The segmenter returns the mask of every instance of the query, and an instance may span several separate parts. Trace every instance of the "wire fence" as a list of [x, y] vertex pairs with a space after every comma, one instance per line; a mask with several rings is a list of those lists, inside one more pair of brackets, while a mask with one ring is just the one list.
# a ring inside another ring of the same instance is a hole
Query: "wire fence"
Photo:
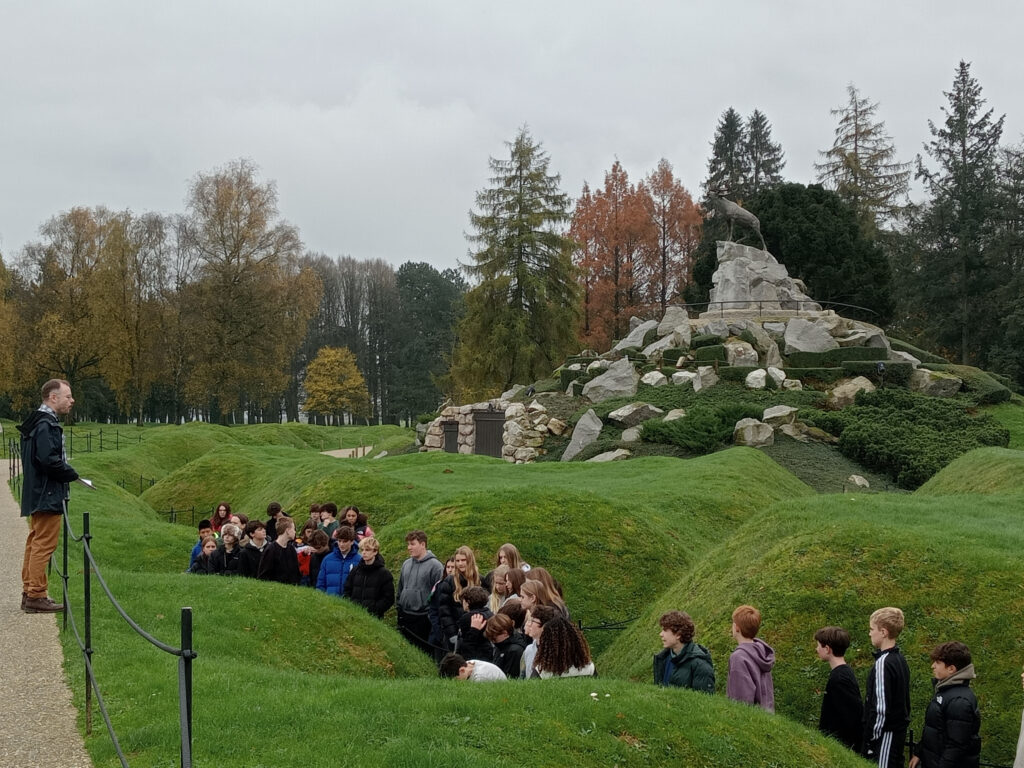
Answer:
[[[82, 533], [76, 536], [73, 532], [65, 500], [62, 512], [64, 533], [60, 564], [57, 563], [57, 554], [51, 555], [50, 568], [57, 572], [62, 584], [63, 620], [63, 631], [67, 632], [69, 625], [82, 655], [85, 672], [84, 691], [86, 735], [91, 734], [93, 725], [93, 695], [117, 756], [123, 768], [131, 768], [121, 747], [92, 665], [95, 648], [93, 642], [93, 609], [92, 582], [94, 577], [113, 607], [135, 633], [162, 651], [178, 658], [177, 670], [179, 706], [180, 768], [192, 768], [193, 661], [197, 656], [193, 646], [193, 616], [191, 607], [181, 607], [179, 648], [160, 641], [141, 627], [122, 607], [108, 586], [91, 549], [90, 512], [84, 511], [82, 517]], [[81, 544], [83, 568], [82, 628], [80, 628], [72, 604], [69, 586], [69, 573], [70, 547], [72, 543]], [[10, 440], [7, 446], [11, 458], [10, 465], [11, 480], [16, 496], [20, 498], [21, 468], [20, 443]]]
[[687, 303], [683, 306], [689, 311], [704, 307], [704, 313], [718, 312], [724, 318], [726, 310], [737, 310], [752, 311], [756, 309], [758, 316], [776, 314], [781, 311], [792, 312], [803, 312], [820, 311], [824, 309], [839, 308], [852, 309], [872, 315], [879, 314], [874, 310], [861, 306], [837, 302], [806, 300], [754, 300], [748, 299], [742, 300]]
[[[123, 434], [117, 429], [78, 431], [72, 426], [68, 426], [65, 432], [65, 444], [69, 456], [83, 453], [115, 451], [131, 446], [137, 445], [142, 442], [142, 434]], [[12, 447], [18, 445], [19, 439], [15, 437], [3, 441], [0, 445], [0, 458], [13, 458], [14, 454]]]

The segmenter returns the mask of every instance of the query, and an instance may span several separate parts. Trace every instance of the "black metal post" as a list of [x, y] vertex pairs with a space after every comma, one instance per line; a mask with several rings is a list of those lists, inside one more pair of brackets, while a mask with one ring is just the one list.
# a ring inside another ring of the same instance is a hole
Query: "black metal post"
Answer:
[[181, 641], [185, 699], [184, 703], [186, 719], [184, 733], [182, 733], [182, 768], [191, 768], [192, 740], [192, 661], [195, 655], [192, 649], [193, 640], [192, 635], [192, 607], [182, 607], [181, 612]]
[[102, 452], [103, 450], [103, 431], [101, 428], [99, 431], [99, 451]]
[[[84, 569], [83, 594], [84, 610], [84, 653], [91, 666], [93, 652], [91, 642], [91, 566], [89, 558], [91, 536], [90, 529], [90, 516], [88, 511], [83, 511], [83, 531], [82, 535], [83, 547]], [[92, 733], [92, 688], [88, 669], [86, 669], [85, 682], [85, 710], [86, 732], [87, 736]]]

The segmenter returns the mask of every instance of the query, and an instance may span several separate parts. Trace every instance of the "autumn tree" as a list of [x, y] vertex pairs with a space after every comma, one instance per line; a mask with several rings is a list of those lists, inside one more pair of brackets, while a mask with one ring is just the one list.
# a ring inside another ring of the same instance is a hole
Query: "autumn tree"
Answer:
[[689, 282], [693, 256], [701, 237], [702, 213], [683, 186], [674, 176], [672, 165], [663, 158], [642, 183], [643, 193], [641, 199], [652, 227], [651, 236], [644, 250], [645, 271], [648, 278], [645, 294], [647, 304], [656, 306], [663, 315], [670, 300], [683, 291]]
[[744, 180], [744, 195], [752, 196], [782, 181], [781, 170], [785, 165], [784, 154], [780, 144], [772, 140], [771, 124], [763, 113], [755, 109], [746, 122], [742, 144], [743, 164], [746, 170], [746, 176]]
[[647, 276], [645, 269], [653, 266], [654, 258], [644, 259], [645, 254], [654, 254], [657, 234], [648, 210], [655, 207], [646, 188], [631, 184], [627, 173], [618, 160], [605, 175], [604, 188], [591, 194], [586, 186], [573, 214], [570, 236], [580, 245], [575, 257], [585, 296], [585, 311], [581, 334], [582, 340], [588, 347], [606, 349], [614, 339], [622, 338], [629, 331], [629, 318], [642, 311], [647, 297]]
[[569, 217], [569, 198], [559, 190], [560, 176], [549, 172], [550, 158], [524, 127], [508, 145], [509, 159], [490, 158], [490, 186], [476, 194], [476, 211], [469, 213], [473, 232], [467, 239], [474, 246], [466, 272], [479, 283], [466, 294], [466, 313], [460, 322], [451, 375], [457, 391], [474, 396], [507, 388], [517, 381], [531, 382], [549, 374], [575, 346], [575, 333], [579, 311], [579, 295], [571, 258], [572, 243], [563, 233]]
[[17, 330], [16, 326], [17, 318], [13, 301], [13, 278], [6, 267], [1, 253], [0, 256], [0, 398], [9, 398], [13, 391], [12, 385], [15, 378], [14, 356], [17, 336]]
[[939, 344], [958, 351], [961, 362], [974, 364], [984, 362], [990, 333], [999, 319], [990, 298], [1004, 277], [990, 260], [988, 247], [997, 232], [999, 204], [998, 183], [999, 147], [1004, 117], [994, 118], [994, 109], [985, 110], [979, 82], [970, 74], [970, 64], [960, 61], [951, 91], [945, 93], [949, 104], [941, 109], [945, 117], [941, 125], [928, 121], [932, 139], [924, 145], [931, 167], [918, 155], [916, 177], [922, 180], [931, 197], [915, 218], [913, 229], [921, 256], [920, 265], [911, 278]]
[[818, 180], [827, 188], [836, 192], [856, 209], [865, 233], [870, 237], [887, 222], [891, 222], [905, 206], [910, 174], [910, 163], [901, 163], [896, 160], [896, 150], [891, 138], [886, 131], [884, 121], [875, 120], [879, 104], [863, 97], [852, 83], [847, 86], [848, 101], [846, 106], [831, 110], [831, 114], [838, 119], [832, 147], [819, 153], [824, 161], [815, 165]]
[[364, 378], [357, 366], [355, 356], [345, 347], [325, 347], [320, 349], [307, 368], [304, 381], [305, 397], [304, 408], [308, 413], [325, 415], [333, 418], [335, 424], [344, 424], [346, 415], [366, 418], [369, 412], [369, 397]]
[[285, 391], [291, 350], [300, 343], [316, 304], [317, 281], [298, 267], [301, 245], [296, 228], [278, 219], [276, 188], [273, 182], [259, 183], [254, 165], [239, 159], [212, 173], [196, 176], [188, 198], [190, 241], [198, 256], [198, 292], [200, 313], [196, 330], [201, 340], [188, 387], [193, 399], [212, 402], [213, 413], [225, 422], [229, 412], [243, 407], [258, 415]]

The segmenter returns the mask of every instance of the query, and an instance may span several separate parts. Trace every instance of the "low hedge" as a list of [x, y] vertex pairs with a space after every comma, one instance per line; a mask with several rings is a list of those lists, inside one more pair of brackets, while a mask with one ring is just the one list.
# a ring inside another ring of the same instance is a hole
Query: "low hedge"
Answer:
[[663, 362], [674, 365], [680, 357], [684, 356], [690, 350], [683, 348], [668, 348], [662, 351], [662, 356]]
[[1010, 432], [988, 415], [972, 416], [963, 403], [948, 399], [928, 397], [900, 389], [887, 388], [857, 394], [854, 405], [837, 412], [802, 410], [800, 418], [839, 437], [838, 447], [844, 455], [892, 478], [901, 487], [915, 489], [954, 459], [972, 449], [983, 446], [1008, 446]]
[[726, 347], [722, 344], [718, 344], [700, 347], [696, 349], [694, 355], [696, 362], [706, 364], [715, 361], [726, 362], [727, 358]]
[[565, 391], [570, 383], [586, 373], [586, 370], [570, 370], [566, 367], [559, 370], [559, 379], [561, 387], [561, 391]]
[[905, 352], [912, 355], [923, 363], [928, 363], [945, 364], [949, 362], [946, 359], [932, 353], [928, 352], [902, 340], [889, 337], [890, 346], [893, 350]]
[[824, 352], [794, 352], [787, 356], [787, 365], [799, 368], [827, 368], [840, 367], [844, 361], [886, 360], [887, 352], [884, 348], [856, 347], [842, 347]]
[[719, 336], [711, 334], [704, 335], [699, 335], [691, 337], [690, 347], [695, 350], [703, 347], [721, 344], [722, 340]]
[[841, 363], [842, 368], [848, 375], [865, 377], [878, 387], [884, 386], [905, 388], [909, 385], [909, 381], [914, 369], [913, 363], [898, 361], [884, 361], [885, 370], [883, 374], [878, 371], [878, 363], [874, 361], [852, 361], [848, 360]]
[[847, 372], [842, 368], [810, 368], [786, 367], [784, 371], [789, 379], [798, 379], [806, 385], [809, 386], [816, 383], [820, 385], [827, 385], [832, 384], [847, 376]]
[[992, 404], [1008, 401], [1012, 394], [1011, 390], [984, 371], [974, 367], [966, 365], [929, 363], [925, 367], [931, 370], [944, 371], [960, 378], [963, 382], [963, 387], [968, 399], [979, 405]]
[[718, 373], [721, 380], [727, 381], [744, 382], [747, 375], [752, 372], [759, 369], [761, 366], [720, 366]]

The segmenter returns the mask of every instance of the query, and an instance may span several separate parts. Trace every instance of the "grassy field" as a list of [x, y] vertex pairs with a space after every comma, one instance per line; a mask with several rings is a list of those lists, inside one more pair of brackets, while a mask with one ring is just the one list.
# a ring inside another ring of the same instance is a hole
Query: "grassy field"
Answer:
[[[926, 653], [937, 641], [962, 638], [975, 653], [983, 718], [983, 760], [1008, 764], [1019, 723], [1019, 663], [1024, 658], [1020, 512], [1023, 504], [1020, 451], [986, 449], [963, 456], [914, 494], [818, 494], [759, 451], [735, 448], [692, 460], [652, 457], [611, 464], [513, 465], [483, 457], [437, 454], [393, 455], [381, 460], [345, 460], [319, 455], [319, 429], [284, 424], [226, 428], [193, 425], [145, 430], [141, 443], [122, 451], [79, 455], [75, 466], [102, 485], [94, 494], [76, 488], [71, 511], [78, 531], [83, 509], [91, 511], [95, 555], [114, 591], [143, 626], [175, 645], [181, 605], [195, 608], [196, 648], [195, 764], [225, 766], [410, 765], [674, 765], [745, 766], [867, 765], [812, 731], [828, 669], [814, 657], [812, 632], [826, 623], [843, 623], [855, 636], [850, 658], [863, 684], [868, 659], [867, 616], [883, 603], [901, 605], [909, 618], [902, 644], [912, 667], [915, 732], [930, 694]], [[475, 547], [485, 568], [502, 541], [515, 541], [531, 564], [547, 566], [563, 583], [573, 616], [587, 626], [632, 618], [625, 632], [588, 630], [601, 677], [595, 680], [512, 683], [496, 687], [437, 680], [433, 665], [394, 632], [392, 615], [378, 621], [354, 606], [307, 589], [183, 574], [195, 531], [156, 519], [153, 509], [230, 501], [235, 508], [258, 515], [272, 497], [302, 519], [311, 500], [355, 503], [368, 512], [393, 573], [405, 556], [403, 536], [411, 527], [427, 530], [432, 548], [442, 558], [462, 543]], [[720, 694], [725, 688], [731, 608], [750, 601], [765, 614], [763, 637], [777, 649], [775, 718], [729, 701], [650, 685], [650, 657], [658, 649], [657, 616], [671, 607], [688, 610], [698, 624], [698, 640], [712, 648]], [[177, 765], [175, 661], [139, 640], [110, 608], [96, 604], [93, 659], [132, 766]], [[108, 738], [100, 729], [87, 742], [97, 766], [116, 765]], [[73, 639], [66, 635], [67, 668], [81, 702], [81, 666]], [[127, 472], [156, 479], [142, 494], [115, 485]], [[73, 568], [74, 590], [80, 590], [82, 567]]]

